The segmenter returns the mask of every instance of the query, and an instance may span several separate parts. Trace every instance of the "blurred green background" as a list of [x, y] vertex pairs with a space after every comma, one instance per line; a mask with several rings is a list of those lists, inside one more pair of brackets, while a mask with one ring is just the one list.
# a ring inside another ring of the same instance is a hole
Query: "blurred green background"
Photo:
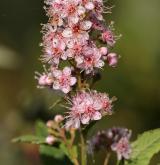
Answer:
[[[5, 165], [41, 165], [36, 146], [23, 144], [17, 145], [10, 142], [13, 137], [23, 134], [34, 132], [34, 124], [36, 120], [40, 119], [45, 121], [54, 115], [47, 109], [55, 99], [55, 94], [48, 90], [38, 90], [34, 78], [34, 73], [36, 70], [41, 71], [42, 69], [40, 62], [38, 59], [41, 53], [41, 49], [38, 44], [42, 41], [40, 32], [41, 28], [40, 23], [45, 23], [47, 20], [43, 7], [43, 0], [0, 0], [0, 124], [0, 164]], [[121, 57], [118, 67], [116, 69], [106, 68], [103, 74], [103, 80], [97, 84], [97, 89], [101, 91], [106, 91], [112, 96], [116, 96], [118, 99], [115, 106], [115, 114], [100, 121], [96, 127], [90, 132], [89, 136], [92, 136], [97, 130], [104, 129], [113, 126], [123, 126], [133, 130], [133, 139], [135, 139], [136, 135], [146, 130], [160, 127], [160, 122], [159, 118], [160, 114], [160, 35], [160, 0], [110, 0], [107, 4], [114, 5], [113, 14], [106, 17], [106, 21], [115, 20], [116, 33], [120, 33], [124, 36], [118, 41], [114, 51], [119, 53]], [[151, 164], [156, 165], [155, 162], [160, 162], [160, 154], [156, 154], [158, 155], [153, 159]]]

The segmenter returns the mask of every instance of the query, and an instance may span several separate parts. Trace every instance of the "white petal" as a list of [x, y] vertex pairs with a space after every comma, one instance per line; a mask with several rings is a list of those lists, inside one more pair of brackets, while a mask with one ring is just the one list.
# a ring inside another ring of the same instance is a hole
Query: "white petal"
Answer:
[[78, 80], [74, 77], [71, 77], [70, 81], [70, 85], [73, 86], [77, 81]]
[[67, 60], [67, 55], [68, 54], [64, 53], [61, 55], [61, 59], [66, 60]]
[[63, 19], [59, 19], [58, 26], [62, 26], [63, 24]]
[[96, 110], [93, 116], [92, 115], [92, 120], [100, 120], [102, 117], [101, 113], [97, 111]]
[[60, 83], [59, 85], [58, 81], [54, 81], [53, 85], [53, 89], [57, 90], [60, 89]]
[[85, 4], [85, 8], [89, 10], [93, 10], [94, 8], [94, 4], [91, 2], [89, 2]]
[[95, 66], [99, 68], [102, 68], [103, 67], [105, 63], [101, 60], [99, 60], [96, 64]]
[[82, 115], [81, 120], [82, 124], [88, 124], [90, 120], [90, 119], [89, 115]]
[[65, 51], [66, 56], [72, 58], [70, 57], [74, 57], [74, 51], [72, 49], [68, 49], [67, 51], [66, 49], [66, 53]]
[[62, 88], [62, 91], [66, 94], [71, 90], [70, 86]]
[[90, 21], [83, 21], [81, 24], [81, 29], [84, 30], [89, 30], [91, 28], [92, 24], [92, 22]]
[[67, 39], [66, 42], [67, 47], [69, 48], [73, 48], [74, 46], [74, 40], [72, 39]]
[[75, 59], [78, 65], [82, 63], [83, 63], [83, 57], [77, 56], [76, 55]]
[[69, 67], [65, 67], [63, 70], [63, 72], [65, 75], [66, 76], [72, 75], [71, 74], [71, 68]]
[[77, 13], [78, 11], [78, 15], [83, 15], [85, 12], [86, 11], [84, 7], [80, 6], [79, 5], [78, 9]]
[[74, 126], [74, 128], [78, 129], [80, 127], [80, 123], [79, 119], [75, 119]]
[[68, 19], [68, 23], [71, 27], [72, 24], [77, 24], [79, 20], [79, 17], [75, 15], [74, 16], [70, 16]]
[[66, 46], [64, 42], [62, 40], [59, 44], [59, 48], [62, 50], [64, 50]]
[[57, 47], [59, 42], [58, 39], [54, 38], [52, 42], [53, 42], [53, 47]]
[[56, 77], [57, 78], [62, 76], [62, 72], [58, 70], [53, 70], [53, 74], [55, 78]]
[[62, 36], [68, 38], [72, 37], [72, 30], [69, 28], [67, 28], [63, 31]]

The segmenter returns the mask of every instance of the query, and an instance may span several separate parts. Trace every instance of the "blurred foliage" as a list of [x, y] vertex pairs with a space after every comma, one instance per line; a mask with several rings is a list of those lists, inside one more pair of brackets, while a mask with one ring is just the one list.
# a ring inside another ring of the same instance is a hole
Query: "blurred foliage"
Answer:
[[[0, 0], [0, 80], [1, 84], [0, 89], [0, 117], [1, 121], [0, 132], [0, 159], [2, 164], [9, 165], [39, 165], [41, 162], [37, 152], [37, 147], [33, 145], [22, 144], [18, 146], [10, 143], [12, 138], [22, 134], [30, 134], [34, 132], [34, 122], [39, 119], [45, 121], [54, 116], [54, 113], [61, 110], [56, 107], [52, 110], [48, 110], [49, 108], [57, 98], [57, 94], [47, 90], [37, 90], [34, 78], [34, 70], [42, 71], [41, 63], [37, 60], [41, 52], [39, 45], [41, 41], [41, 36], [40, 32], [41, 28], [40, 23], [45, 23], [47, 18], [43, 9], [43, 0]], [[114, 108], [115, 114], [102, 120], [89, 132], [89, 136], [93, 135], [98, 129], [105, 129], [111, 126], [124, 126], [133, 130], [133, 139], [135, 139], [136, 135], [146, 130], [160, 127], [160, 122], [159, 118], [160, 114], [160, 90], [159, 86], [160, 82], [160, 76], [159, 72], [160, 68], [160, 31], [159, 33], [160, 25], [160, 0], [109, 0], [107, 4], [116, 6], [113, 9], [113, 14], [106, 16], [106, 21], [115, 20], [116, 33], [120, 33], [124, 36], [118, 42], [114, 51], [118, 52], [121, 56], [120, 62], [118, 67], [114, 69], [107, 67], [103, 75], [103, 79], [97, 84], [96, 88], [101, 91], [106, 91], [112, 96], [117, 96], [118, 100]], [[158, 154], [153, 159], [151, 164], [155, 165], [155, 162], [160, 162], [160, 154]], [[97, 161], [100, 164], [104, 155], [100, 153], [96, 155]], [[54, 165], [58, 165], [52, 159]]]

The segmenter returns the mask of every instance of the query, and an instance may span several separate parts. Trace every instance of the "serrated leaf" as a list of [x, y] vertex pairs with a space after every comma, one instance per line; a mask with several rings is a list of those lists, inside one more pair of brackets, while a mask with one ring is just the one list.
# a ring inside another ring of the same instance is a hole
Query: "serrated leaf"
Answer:
[[64, 159], [65, 154], [64, 153], [61, 149], [51, 146], [43, 145], [41, 145], [40, 147], [40, 151], [39, 149], [41, 155], [43, 155], [53, 157], [56, 159]]
[[139, 136], [137, 140], [136, 141], [132, 143], [132, 150], [133, 150], [130, 161], [126, 162], [126, 165], [148, 165], [150, 161], [154, 154], [155, 154], [160, 151], [160, 129], [158, 129], [154, 130], [148, 131]]
[[36, 132], [37, 137], [38, 136], [47, 137], [48, 135], [48, 131], [46, 126], [43, 122], [39, 121], [37, 121], [36, 124], [35, 128]]
[[21, 136], [13, 139], [12, 142], [16, 143], [17, 142], [29, 143], [36, 144], [41, 144], [45, 143], [45, 138], [31, 135], [24, 135], [26, 136]]

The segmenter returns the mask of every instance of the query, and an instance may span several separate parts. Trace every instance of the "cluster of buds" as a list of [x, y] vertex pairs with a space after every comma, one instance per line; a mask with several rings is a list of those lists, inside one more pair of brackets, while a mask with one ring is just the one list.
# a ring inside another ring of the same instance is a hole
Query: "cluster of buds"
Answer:
[[59, 137], [63, 138], [63, 137], [65, 133], [65, 131], [62, 127], [62, 123], [64, 119], [62, 115], [56, 115], [53, 120], [49, 120], [46, 124], [46, 127], [47, 125], [49, 135], [46, 137], [46, 143], [50, 145], [54, 144], [54, 143], [59, 141], [60, 139]]
[[131, 131], [125, 128], [116, 127], [112, 127], [114, 128], [109, 129], [106, 131], [101, 131], [97, 133], [97, 135], [92, 138], [89, 142], [89, 152], [92, 153], [92, 152], [101, 150], [101, 149], [109, 151], [107, 152], [113, 151], [117, 153], [117, 156], [118, 160], [121, 160], [122, 158], [127, 159], [129, 159], [131, 152], [131, 148], [129, 140], [130, 140], [131, 135]]
[[[55, 144], [56, 143], [67, 143], [67, 140], [69, 137], [70, 141], [71, 144], [69, 145], [72, 146], [75, 138], [75, 130], [74, 128], [68, 129], [67, 129], [64, 127], [63, 126], [64, 117], [61, 115], [56, 115], [53, 120], [49, 120], [46, 124], [46, 125], [48, 129], [48, 134], [49, 134], [46, 138], [46, 144], [51, 145]], [[68, 136], [69, 135], [71, 136]]]
[[[95, 91], [90, 91], [91, 85], [87, 82], [90, 77], [94, 78], [94, 75], [106, 64], [113, 67], [117, 66], [118, 57], [116, 53], [110, 52], [111, 49], [115, 44], [118, 37], [113, 34], [113, 23], [107, 26], [104, 21], [103, 14], [108, 12], [110, 8], [105, 7], [102, 0], [45, 0], [45, 9], [49, 18], [48, 23], [43, 25], [42, 31], [43, 37], [43, 42], [40, 44], [43, 48], [43, 54], [41, 58], [42, 62], [49, 66], [43, 74], [37, 74], [36, 79], [38, 79], [38, 87], [48, 87], [51, 89], [60, 91], [66, 95], [67, 99], [70, 104], [68, 116], [66, 116], [67, 121], [65, 125], [69, 128], [79, 128], [81, 124], [88, 124], [92, 120], [100, 120], [104, 114], [111, 114], [112, 103], [112, 99], [109, 99], [108, 94], [103, 93], [99, 93]], [[102, 45], [97, 44], [99, 39]], [[94, 37], [91, 35], [94, 34]]]

